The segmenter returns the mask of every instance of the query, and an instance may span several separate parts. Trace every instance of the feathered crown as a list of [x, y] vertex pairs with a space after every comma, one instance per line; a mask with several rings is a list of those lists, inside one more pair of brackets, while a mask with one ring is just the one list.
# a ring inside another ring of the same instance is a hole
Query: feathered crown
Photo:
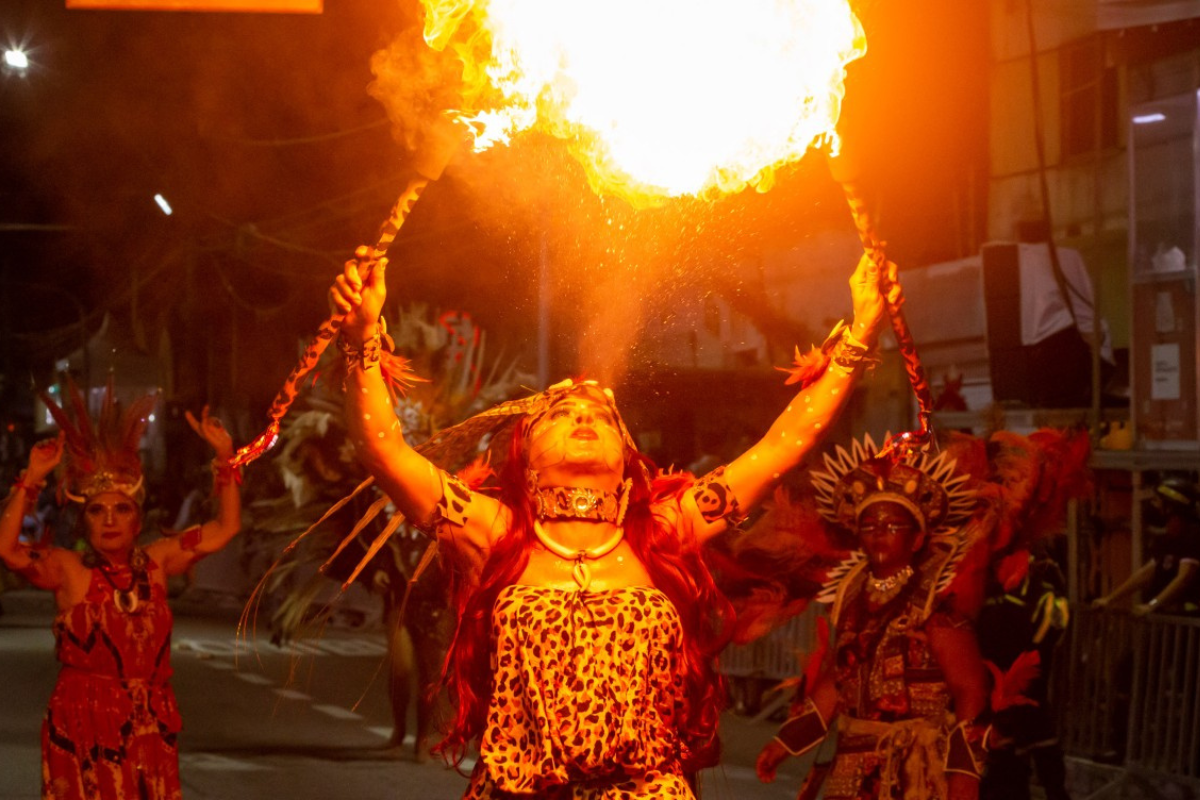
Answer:
[[812, 477], [820, 512], [825, 519], [853, 532], [862, 511], [874, 503], [888, 501], [897, 503], [909, 510], [927, 533], [937, 535], [961, 525], [971, 514], [975, 505], [975, 493], [968, 488], [969, 475], [956, 472], [956, 462], [944, 453], [934, 455], [905, 448], [893, 448], [882, 453], [868, 434], [861, 442], [855, 441], [849, 451], [839, 445], [834, 452], [824, 454], [825, 472], [813, 471]]
[[39, 393], [49, 412], [64, 434], [66, 450], [65, 479], [61, 485], [63, 494], [74, 502], [85, 502], [104, 492], [120, 492], [140, 504], [144, 498], [142, 466], [139, 455], [139, 444], [147, 422], [147, 417], [157, 401], [157, 395], [148, 395], [137, 399], [123, 410], [116, 400], [113, 381], [110, 375], [98, 417], [94, 421], [89, 417], [85, 400], [72, 380], [67, 381], [67, 409], [62, 408], [44, 392]]

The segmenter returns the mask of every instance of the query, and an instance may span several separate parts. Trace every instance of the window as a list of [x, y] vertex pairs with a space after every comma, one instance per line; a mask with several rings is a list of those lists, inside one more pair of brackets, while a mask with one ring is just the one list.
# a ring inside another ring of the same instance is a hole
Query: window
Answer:
[[1061, 101], [1061, 151], [1064, 160], [1115, 147], [1118, 143], [1118, 81], [1116, 68], [1104, 63], [1103, 39], [1099, 36], [1063, 48], [1060, 52]]

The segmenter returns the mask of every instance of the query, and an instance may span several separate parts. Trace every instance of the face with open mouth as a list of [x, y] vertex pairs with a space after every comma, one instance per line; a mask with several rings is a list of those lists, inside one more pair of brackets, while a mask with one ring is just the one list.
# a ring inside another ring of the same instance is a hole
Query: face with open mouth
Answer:
[[83, 508], [83, 515], [88, 541], [95, 550], [105, 555], [116, 556], [131, 551], [136, 542], [140, 527], [140, 510], [135, 502], [124, 494], [117, 492], [105, 492], [90, 499]]
[[561, 485], [553, 475], [556, 470], [579, 473], [613, 473], [619, 483], [624, 467], [624, 444], [615, 411], [607, 401], [593, 397], [590, 392], [567, 395], [557, 401], [531, 425], [528, 435], [528, 466], [537, 471], [547, 485]]

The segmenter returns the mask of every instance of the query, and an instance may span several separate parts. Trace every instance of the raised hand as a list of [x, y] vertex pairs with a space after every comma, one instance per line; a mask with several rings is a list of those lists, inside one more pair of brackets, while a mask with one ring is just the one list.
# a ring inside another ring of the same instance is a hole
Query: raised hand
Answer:
[[[854, 319], [852, 334], [860, 341], [867, 344], [872, 344], [885, 310], [885, 301], [882, 284], [883, 272], [879, 266], [868, 254], [864, 253], [849, 281], [854, 309]], [[896, 272], [896, 266], [889, 262], [886, 266], [888, 279], [894, 279]]]
[[39, 483], [57, 467], [63, 457], [65, 437], [61, 432], [56, 438], [43, 440], [34, 445], [30, 453], [28, 465], [25, 475], [26, 480], [32, 483]]
[[185, 411], [185, 416], [192, 429], [212, 447], [219, 459], [226, 460], [232, 457], [234, 452], [231, 435], [224, 427], [219, 419], [209, 415], [209, 405], [204, 405], [201, 416], [198, 420], [190, 411]]
[[789, 754], [782, 744], [773, 738], [763, 748], [756, 762], [756, 772], [760, 782], [769, 783], [774, 781], [779, 765], [788, 758]]
[[343, 273], [337, 277], [329, 293], [330, 306], [333, 313], [343, 315], [342, 332], [356, 341], [364, 340], [373, 334], [386, 298], [386, 257], [375, 262], [371, 258], [371, 248], [364, 246], [356, 248], [354, 259], [346, 262]]

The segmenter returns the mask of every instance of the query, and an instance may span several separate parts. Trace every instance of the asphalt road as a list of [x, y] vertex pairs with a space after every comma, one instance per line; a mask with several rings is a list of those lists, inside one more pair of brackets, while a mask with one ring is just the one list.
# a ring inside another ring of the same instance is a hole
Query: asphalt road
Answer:
[[[181, 775], [186, 800], [223, 800], [355, 798], [359, 800], [460, 798], [467, 781], [440, 762], [416, 763], [409, 748], [387, 748], [391, 728], [383, 676], [384, 637], [379, 630], [357, 631], [327, 628], [319, 639], [304, 641], [285, 652], [263, 640], [245, 642], [238, 639], [235, 616], [229, 606], [213, 603], [177, 608], [173, 647], [174, 683], [185, 723], [181, 741]], [[22, 591], [3, 594], [4, 615], [0, 617], [0, 766], [0, 800], [32, 800], [40, 796], [39, 725], [57, 673], [51, 632], [52, 602], [46, 593]], [[775, 785], [761, 785], [753, 775], [753, 759], [761, 745], [773, 734], [774, 725], [728, 714], [723, 722], [724, 762], [702, 776], [701, 790], [704, 800], [783, 800], [794, 797], [802, 772], [798, 761], [785, 765]]]

